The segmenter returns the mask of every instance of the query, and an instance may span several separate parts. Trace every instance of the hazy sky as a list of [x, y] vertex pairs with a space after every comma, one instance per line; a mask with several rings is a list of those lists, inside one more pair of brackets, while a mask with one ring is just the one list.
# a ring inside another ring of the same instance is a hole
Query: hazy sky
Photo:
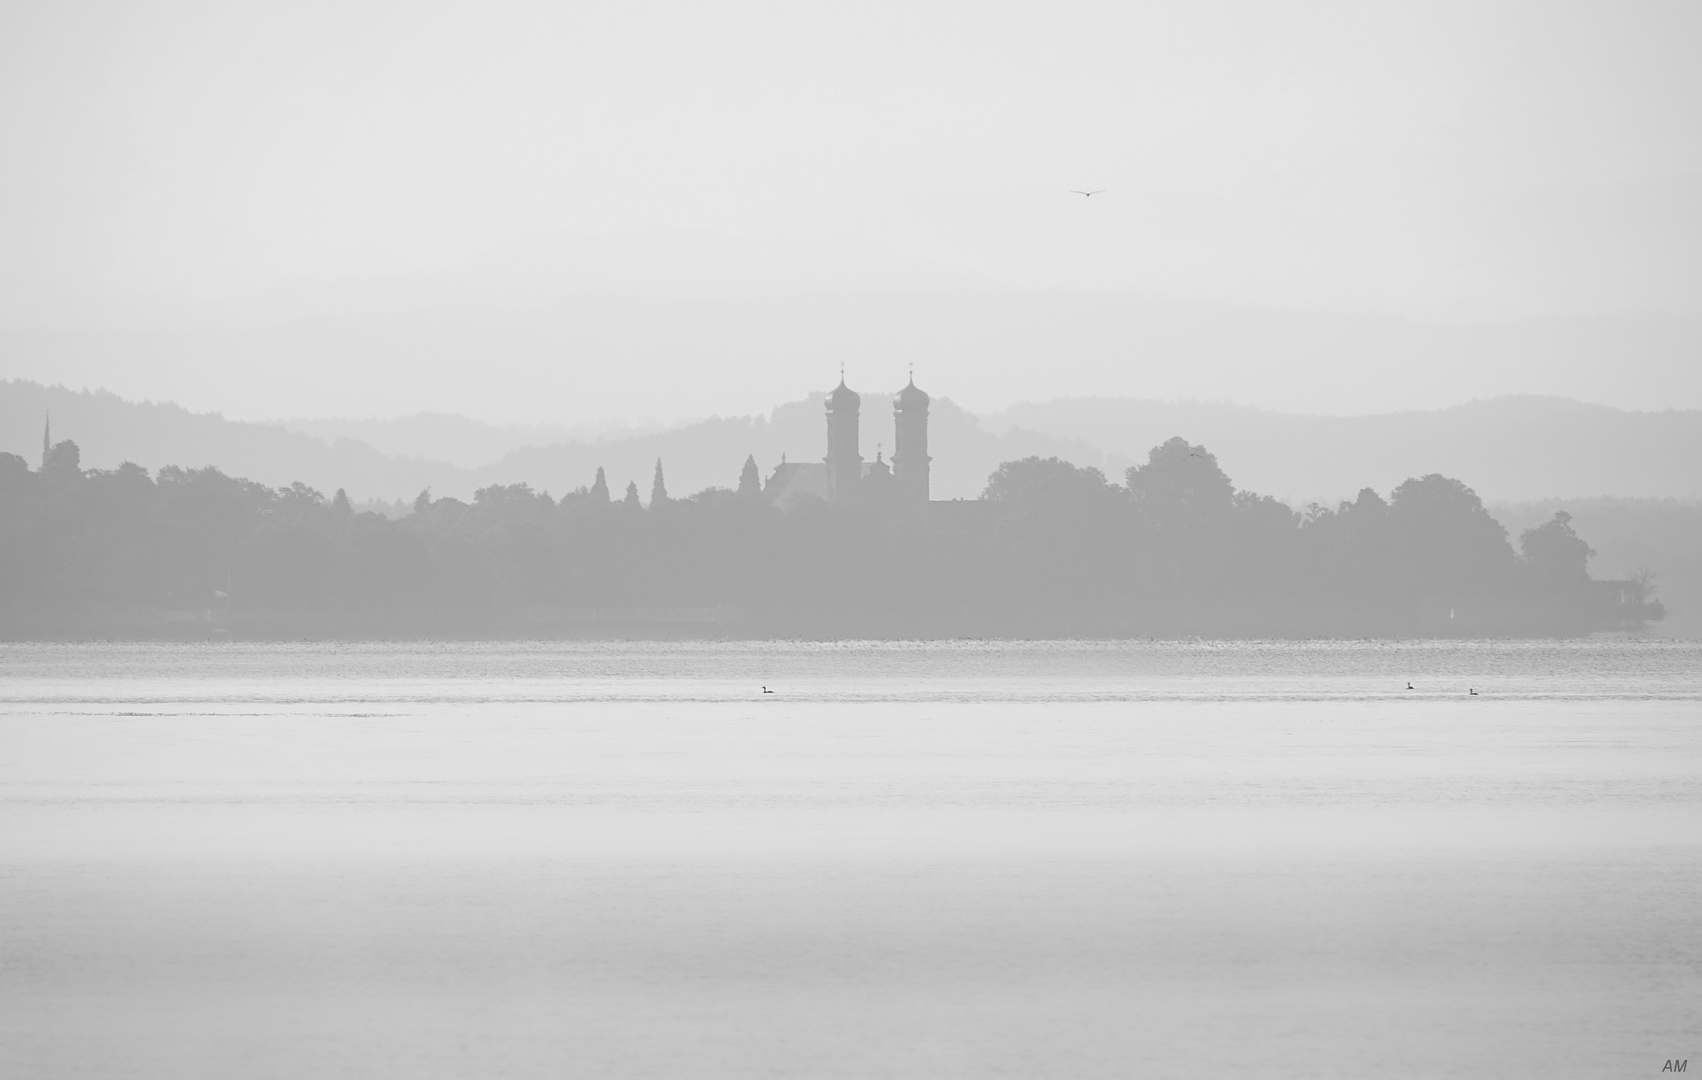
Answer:
[[[11, 3], [0, 7], [0, 317], [6, 373], [180, 399], [241, 414], [455, 409], [475, 375], [503, 383], [484, 411], [549, 420], [536, 402], [503, 406], [542, 363], [581, 365], [590, 396], [561, 421], [702, 412], [656, 393], [656, 382], [696, 362], [689, 354], [619, 355], [558, 341], [481, 357], [434, 354], [409, 393], [345, 398], [308, 363], [294, 382], [195, 360], [171, 376], [160, 357], [194, 352], [180, 345], [126, 350], [123, 328], [247, 328], [257, 367], [293, 364], [287, 344], [252, 344], [281, 321], [459, 304], [543, 309], [580, 295], [755, 297], [852, 292], [1091, 291], [1451, 321], [1702, 310], [1702, 4], [1676, 3], [1069, 3], [765, 2], [487, 3]], [[1048, 356], [1073, 389], [1139, 392], [1129, 368]], [[382, 387], [405, 369], [350, 339], [327, 345], [354, 382]], [[1246, 399], [1206, 364], [1198, 381], [1167, 392]], [[1701, 403], [1693, 382], [1635, 387], [1640, 399]], [[730, 392], [716, 409], [783, 399], [789, 387]], [[796, 385], [813, 388], [832, 364], [799, 355]], [[945, 351], [934, 379], [965, 378], [973, 358]], [[1328, 396], [1325, 375], [1298, 366], [1294, 378]], [[979, 386], [980, 405], [1000, 405], [998, 386]], [[737, 364], [702, 379], [737, 385]], [[701, 364], [733, 364], [719, 346]], [[1439, 397], [1473, 397], [1463, 381]]]

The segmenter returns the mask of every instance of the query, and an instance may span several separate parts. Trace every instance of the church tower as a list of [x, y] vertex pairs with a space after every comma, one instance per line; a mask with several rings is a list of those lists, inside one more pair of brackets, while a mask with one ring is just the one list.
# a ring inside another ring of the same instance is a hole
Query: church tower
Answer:
[[894, 397], [895, 440], [892, 459], [893, 473], [905, 504], [926, 504], [930, 498], [930, 461], [927, 431], [929, 396], [914, 385], [913, 376], [910, 383]]
[[855, 501], [862, 474], [862, 461], [859, 444], [859, 426], [860, 396], [846, 386], [842, 372], [841, 383], [826, 396], [827, 454], [825, 458], [827, 475], [827, 499], [831, 503], [849, 504]]

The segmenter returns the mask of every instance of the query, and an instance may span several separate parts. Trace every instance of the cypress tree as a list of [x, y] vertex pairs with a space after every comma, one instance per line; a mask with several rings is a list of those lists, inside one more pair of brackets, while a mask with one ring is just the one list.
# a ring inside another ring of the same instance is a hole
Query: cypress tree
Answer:
[[755, 497], [761, 494], [761, 484], [759, 472], [754, 459], [754, 455], [749, 455], [744, 465], [739, 481], [738, 494], [742, 496]]
[[599, 465], [596, 474], [596, 478], [590, 490], [590, 495], [593, 500], [602, 503], [608, 503], [610, 499], [610, 492], [606, 481], [604, 469]]
[[670, 500], [665, 487], [663, 467], [659, 457], [656, 463], [652, 486], [651, 501], [651, 507], [655, 507], [666, 503]]

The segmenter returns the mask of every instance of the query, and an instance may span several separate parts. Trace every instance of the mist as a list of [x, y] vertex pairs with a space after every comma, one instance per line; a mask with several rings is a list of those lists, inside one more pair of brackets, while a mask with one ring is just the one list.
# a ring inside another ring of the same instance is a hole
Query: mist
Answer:
[[674, 2], [569, 10], [549, 5], [297, 5], [269, 10], [135, 2], [95, 22], [59, 5], [9, 5], [0, 25], [0, 360], [7, 374], [256, 419], [459, 412], [493, 423], [597, 425], [750, 413], [827, 385], [842, 360], [868, 385], [899, 385], [911, 363], [979, 413], [1053, 396], [1108, 394], [1343, 414], [1440, 407], [1502, 393], [1548, 393], [1627, 408], [1698, 407], [1702, 226], [1702, 79], [1693, 63], [1702, 14], [1673, 4], [1121, 5], [866, 5], [829, 13], [747, 1], [706, 11]]
[[1686, 1072], [1699, 1030], [1702, 725], [1702, 4], [1665, 0], [1161, 0], [549, 3], [544, 0], [120, 0], [96, 5], [10, 0], [0, 14], [0, 1074], [34, 1078], [938, 1078], [1649, 1076]]

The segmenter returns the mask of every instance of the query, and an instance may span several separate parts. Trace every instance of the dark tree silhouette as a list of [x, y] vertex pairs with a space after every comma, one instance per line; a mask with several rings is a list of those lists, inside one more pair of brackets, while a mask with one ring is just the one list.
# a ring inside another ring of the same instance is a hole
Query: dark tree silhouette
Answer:
[[589, 490], [589, 494], [592, 500], [598, 503], [608, 503], [611, 498], [603, 467], [599, 466], [597, 470], [594, 482]]
[[638, 486], [630, 481], [619, 511], [584, 488], [557, 501], [523, 483], [482, 487], [469, 502], [422, 493], [400, 521], [354, 510], [344, 489], [331, 498], [300, 482], [276, 490], [208, 468], [82, 470], [74, 443], [51, 445], [39, 471], [16, 455], [0, 454], [0, 632], [24, 636], [36, 611], [48, 624], [104, 633], [141, 610], [159, 626], [206, 626], [216, 610], [260, 633], [373, 626], [387, 633], [512, 631], [566, 610], [737, 610], [750, 633], [787, 635], [1394, 634], [1580, 633], [1660, 618], [1648, 578], [1599, 583], [1588, 578], [1589, 548], [1565, 514], [1520, 536], [1521, 557], [1468, 486], [1436, 474], [1406, 481], [1386, 501], [1369, 488], [1333, 509], [1311, 506], [1302, 517], [1275, 499], [1235, 489], [1208, 451], [1178, 438], [1159, 446], [1117, 486], [1098, 471], [1054, 458], [1006, 462], [992, 474], [980, 501], [884, 508], [876, 500], [845, 506], [806, 497], [781, 510], [757, 493], [754, 459], [742, 470], [739, 493], [716, 487], [673, 502], [657, 461], [651, 506], [665, 513], [641, 513]]
[[1541, 587], [1556, 591], [1574, 591], [1587, 587], [1589, 582], [1588, 561], [1595, 553], [1585, 541], [1578, 537], [1571, 525], [1571, 515], [1562, 509], [1548, 523], [1522, 532], [1520, 546], [1525, 566]]
[[1457, 479], [1431, 474], [1406, 481], [1396, 488], [1390, 501], [1391, 534], [1395, 544], [1395, 570], [1406, 593], [1429, 595], [1442, 600], [1487, 596], [1505, 591], [1513, 580], [1514, 556], [1504, 528], [1486, 511], [1475, 492]]
[[1210, 452], [1177, 436], [1150, 450], [1148, 463], [1125, 471], [1126, 490], [1134, 513], [1134, 546], [1143, 554], [1138, 562], [1143, 588], [1160, 595], [1181, 596], [1218, 591], [1229, 587], [1229, 580], [1221, 571], [1228, 563], [1226, 548], [1230, 542], [1228, 522], [1235, 508], [1235, 489]]
[[758, 497], [762, 494], [762, 486], [759, 471], [754, 459], [754, 455], [749, 455], [741, 471], [737, 492], [739, 495], [753, 498]]
[[1087, 504], [1102, 498], [1112, 490], [1101, 471], [1091, 467], [1079, 467], [1055, 457], [1048, 458], [1030, 457], [1018, 461], [1004, 462], [991, 476], [980, 498], [1005, 503], [1026, 511], [1048, 512]]
[[44, 476], [54, 481], [78, 480], [82, 475], [80, 464], [80, 451], [75, 441], [65, 440], [54, 444], [45, 452], [41, 471]]
[[1389, 505], [1376, 491], [1364, 487], [1353, 502], [1342, 502], [1334, 511], [1312, 506], [1302, 526], [1306, 574], [1318, 592], [1348, 603], [1385, 603], [1396, 591], [1394, 582], [1387, 576], [1392, 540]]
[[981, 498], [1005, 510], [997, 535], [1016, 561], [1001, 583], [1001, 589], [1057, 619], [1070, 610], [1097, 610], [1119, 603], [1123, 524], [1127, 517], [1127, 503], [1119, 489], [1109, 483], [1099, 469], [1079, 467], [1059, 459], [1032, 457], [1002, 464], [991, 476]]
[[652, 486], [650, 504], [653, 509], [661, 506], [670, 501], [666, 490], [662, 462], [658, 457], [655, 467]]
[[1234, 486], [1219, 466], [1215, 457], [1202, 446], [1193, 446], [1180, 437], [1174, 437], [1150, 451], [1148, 464], [1129, 468], [1125, 478], [1129, 496], [1142, 520], [1159, 533], [1184, 537], [1197, 536], [1229, 515], [1234, 505]]

